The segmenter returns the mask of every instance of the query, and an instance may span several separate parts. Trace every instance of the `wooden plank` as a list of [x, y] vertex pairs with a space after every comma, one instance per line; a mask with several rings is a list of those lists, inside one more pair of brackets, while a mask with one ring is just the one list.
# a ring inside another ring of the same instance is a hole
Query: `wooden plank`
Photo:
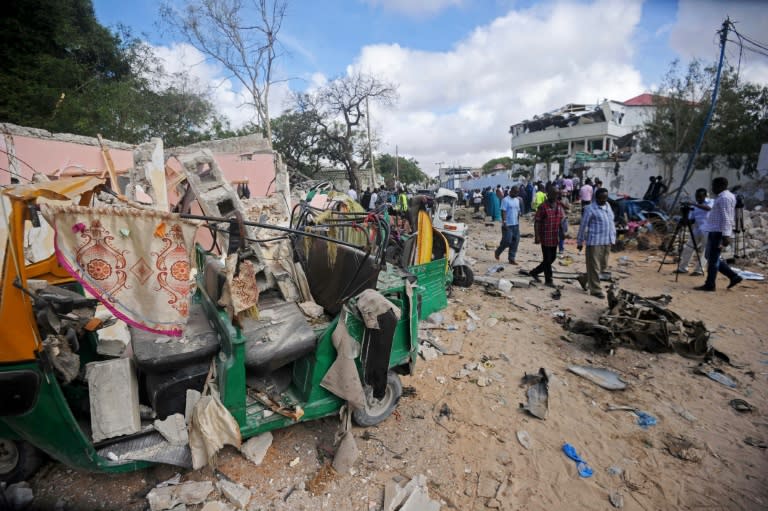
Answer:
[[[113, 191], [119, 194], [122, 194], [122, 190], [120, 188], [115, 169], [115, 167], [108, 148], [104, 144], [101, 134], [96, 134], [101, 148], [103, 158], [105, 162], [110, 179], [111, 184]], [[103, 178], [103, 172], [102, 175]]]

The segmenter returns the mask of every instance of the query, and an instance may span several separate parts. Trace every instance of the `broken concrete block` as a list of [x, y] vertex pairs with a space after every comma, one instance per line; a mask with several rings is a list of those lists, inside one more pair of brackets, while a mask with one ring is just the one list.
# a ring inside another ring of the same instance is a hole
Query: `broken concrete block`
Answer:
[[383, 511], [440, 511], [440, 506], [439, 502], [431, 500], [428, 494], [426, 477], [423, 475], [417, 475], [403, 486], [393, 481], [386, 484], [385, 490]]
[[497, 286], [499, 290], [503, 292], [507, 292], [511, 291], [513, 286], [511, 282], [509, 280], [505, 279], [499, 279]]
[[106, 361], [89, 363], [85, 366], [89, 389], [92, 433], [93, 441], [97, 442], [109, 438], [136, 433], [141, 430], [137, 378], [131, 360], [126, 358], [119, 358]]
[[207, 502], [200, 511], [231, 511], [232, 507], [225, 503], [217, 501], [213, 501], [211, 502]]
[[155, 430], [159, 432], [172, 446], [183, 446], [189, 443], [187, 428], [184, 416], [178, 413], [169, 416], [164, 420], [155, 420], [154, 423]]
[[497, 490], [499, 483], [492, 475], [486, 472], [481, 472], [479, 476], [478, 482], [478, 486], [477, 495], [480, 497], [491, 498], [495, 498]]
[[256, 465], [260, 465], [273, 441], [272, 433], [268, 432], [251, 438], [241, 446], [241, 453], [250, 461]]
[[244, 486], [236, 483], [225, 480], [221, 480], [218, 484], [219, 489], [228, 500], [239, 509], [245, 509], [250, 501], [252, 495], [250, 490]]
[[439, 353], [436, 349], [429, 345], [421, 344], [420, 347], [420, 353], [422, 357], [423, 357], [425, 361], [430, 361], [434, 360], [439, 357]]
[[324, 313], [323, 307], [314, 302], [303, 302], [298, 304], [304, 314], [310, 318], [317, 318], [321, 317]]
[[147, 494], [147, 498], [151, 511], [161, 511], [169, 509], [179, 503], [175, 495], [175, 487], [170, 486], [159, 488], [154, 488]]
[[189, 505], [195, 504], [199, 504], [205, 501], [208, 496], [214, 489], [212, 481], [201, 481], [199, 482], [187, 482], [171, 487], [176, 493], [179, 502]]

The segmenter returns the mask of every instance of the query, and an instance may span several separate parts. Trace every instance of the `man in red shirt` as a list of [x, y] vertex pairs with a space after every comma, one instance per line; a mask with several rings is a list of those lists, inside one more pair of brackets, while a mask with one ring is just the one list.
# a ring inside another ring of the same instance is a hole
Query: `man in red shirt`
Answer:
[[565, 213], [562, 207], [557, 201], [557, 190], [552, 185], [547, 192], [547, 199], [538, 209], [535, 216], [534, 230], [535, 234], [535, 243], [541, 244], [543, 259], [541, 263], [535, 268], [529, 272], [530, 276], [539, 281], [538, 275], [543, 272], [545, 277], [545, 286], [554, 287], [552, 272], [552, 263], [556, 260], [559, 241], [559, 231], [562, 221], [565, 217]]

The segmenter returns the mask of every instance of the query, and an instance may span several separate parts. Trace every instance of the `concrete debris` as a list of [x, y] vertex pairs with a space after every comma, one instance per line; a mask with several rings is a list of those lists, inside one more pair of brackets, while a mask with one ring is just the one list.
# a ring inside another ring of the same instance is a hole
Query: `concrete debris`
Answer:
[[490, 385], [492, 381], [490, 378], [483, 376], [477, 378], [477, 385], [480, 387], [486, 387]]
[[498, 488], [500, 483], [488, 472], [482, 472], [479, 474], [478, 483], [477, 494], [479, 497], [490, 498], [495, 498]]
[[87, 363], [86, 368], [86, 375], [89, 391], [92, 433], [93, 441], [97, 442], [112, 437], [136, 433], [141, 430], [138, 391], [138, 381], [130, 358], [119, 358], [105, 361]]
[[427, 486], [427, 481], [425, 475], [418, 475], [402, 486], [393, 480], [389, 482], [385, 485], [384, 498], [384, 505], [382, 511], [439, 511], [441, 507], [439, 502], [429, 498]]
[[169, 486], [172, 486], [180, 484], [181, 477], [181, 473], [176, 473], [173, 477], [167, 480], [160, 483], [155, 487], [157, 488], [161, 488]]
[[512, 290], [513, 286], [511, 282], [509, 280], [505, 279], [499, 279], [498, 282], [497, 286], [500, 291], [504, 292], [508, 292]]
[[492, 328], [498, 324], [499, 320], [496, 318], [490, 317], [492, 318], [488, 318], [485, 322], [485, 326], [489, 328]]
[[157, 487], [150, 491], [147, 497], [151, 511], [163, 511], [173, 508], [179, 504], [190, 505], [203, 503], [213, 490], [213, 483], [209, 481], [203, 481], [201, 482], [187, 482], [176, 485]]
[[[34, 499], [34, 495], [29, 483], [23, 481], [18, 483], [12, 484], [3, 490], [3, 495], [0, 495], [0, 498], [4, 498], [8, 511], [22, 511], [28, 508]], [[4, 506], [2, 509], [6, 509]]]
[[527, 404], [520, 406], [525, 410], [535, 417], [544, 420], [548, 413], [548, 391], [549, 375], [545, 368], [540, 368], [538, 374], [534, 375], [525, 374], [523, 378], [523, 385], [530, 385], [526, 391], [527, 399]]
[[189, 442], [185, 418], [182, 414], [176, 413], [163, 420], [154, 420], [154, 428], [173, 446], [180, 446], [187, 445]]
[[297, 457], [295, 458], [289, 462], [289, 467], [291, 467], [292, 468], [297, 466], [300, 462], [300, 457]]
[[467, 315], [470, 318], [475, 321], [480, 321], [480, 316], [475, 313], [470, 309], [466, 309], [465, 311]]
[[314, 302], [303, 302], [298, 304], [304, 314], [308, 317], [314, 319], [322, 317], [324, 313], [323, 307]]
[[434, 347], [424, 344], [420, 344], [419, 351], [423, 359], [428, 362], [436, 359], [439, 357], [439, 353]]
[[260, 465], [273, 441], [273, 437], [271, 432], [267, 432], [251, 438], [242, 445], [240, 451], [248, 460], [256, 465]]
[[250, 490], [244, 486], [236, 483], [225, 480], [220, 480], [218, 484], [219, 489], [224, 496], [238, 509], [245, 509], [250, 501], [252, 495]]
[[525, 430], [521, 430], [516, 432], [516, 436], [519, 442], [525, 449], [530, 450], [532, 446], [529, 434]]
[[208, 502], [202, 507], [201, 511], [230, 511], [233, 509], [229, 505], [223, 502], [217, 501], [211, 501], [213, 502]]
[[626, 383], [621, 380], [618, 374], [607, 369], [600, 368], [589, 366], [583, 366], [575, 365], [567, 367], [569, 371], [586, 379], [607, 390], [623, 390], [627, 387]]

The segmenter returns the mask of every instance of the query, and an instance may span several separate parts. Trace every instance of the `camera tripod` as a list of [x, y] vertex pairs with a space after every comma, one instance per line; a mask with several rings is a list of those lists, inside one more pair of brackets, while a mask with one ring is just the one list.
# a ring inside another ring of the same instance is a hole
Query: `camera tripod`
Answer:
[[744, 225], [744, 208], [737, 205], [735, 209], [734, 222], [734, 227], [733, 231], [734, 235], [734, 246], [733, 244], [734, 259], [742, 258], [746, 258], [746, 231]]
[[[699, 266], [703, 268], [698, 245], [695, 237], [693, 233], [692, 224], [686, 212], [678, 222], [671, 240], [668, 246], [657, 272], [660, 272], [668, 256], [675, 245], [676, 240], [678, 244], [678, 264], [687, 241], [686, 231], [690, 237]], [[679, 277], [679, 272], [675, 272], [675, 282], [677, 282]]]

